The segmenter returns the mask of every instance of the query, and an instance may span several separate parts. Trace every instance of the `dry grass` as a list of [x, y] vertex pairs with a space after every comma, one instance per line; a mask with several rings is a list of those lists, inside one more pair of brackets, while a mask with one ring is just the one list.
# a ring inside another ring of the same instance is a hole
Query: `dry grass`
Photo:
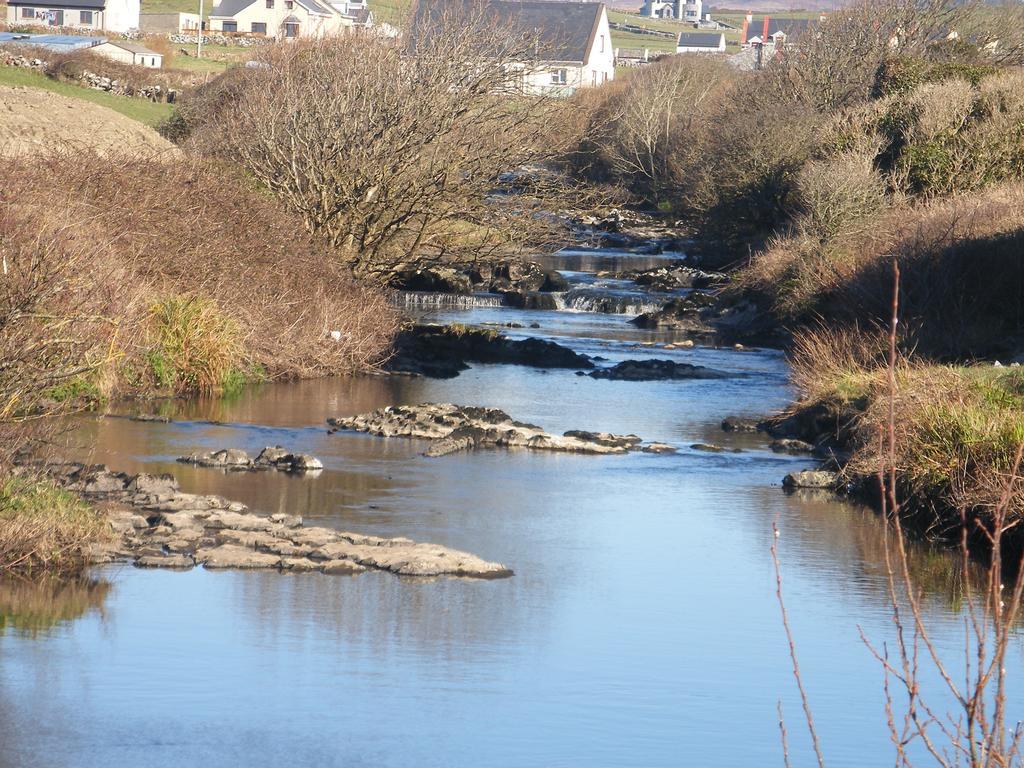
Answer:
[[0, 485], [0, 571], [44, 569], [53, 570], [72, 570], [82, 565], [85, 551], [90, 545], [107, 539], [113, 534], [103, 515], [71, 494], [44, 481], [26, 477], [11, 477]]
[[346, 373], [373, 365], [387, 355], [399, 319], [379, 290], [354, 283], [337, 253], [312, 241], [299, 220], [225, 170], [212, 169], [197, 162], [155, 162], [144, 157], [126, 157], [110, 163], [87, 153], [11, 164], [0, 171], [0, 221], [5, 213], [13, 229], [1, 246], [14, 255], [45, 232], [51, 246], [50, 263], [78, 263], [80, 268], [66, 271], [64, 296], [87, 298], [91, 315], [106, 324], [106, 358], [112, 361], [95, 379], [106, 394], [151, 393], [156, 385], [179, 393], [221, 389], [232, 375], [256, 371], [271, 377], [305, 377]]

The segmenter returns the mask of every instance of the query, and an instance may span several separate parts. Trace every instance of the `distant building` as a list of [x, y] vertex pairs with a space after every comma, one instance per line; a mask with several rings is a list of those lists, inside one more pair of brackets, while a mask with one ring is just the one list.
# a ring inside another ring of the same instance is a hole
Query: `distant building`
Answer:
[[182, 13], [168, 12], [166, 13], [142, 13], [140, 17], [140, 29], [147, 33], [174, 34], [196, 32], [200, 26], [200, 16], [196, 13]]
[[354, 21], [325, 0], [221, 0], [210, 13], [209, 23], [211, 31], [218, 32], [264, 35], [276, 39], [292, 39], [302, 37], [316, 37], [343, 32], [354, 25]]
[[24, 25], [75, 28], [94, 31], [123, 33], [140, 28], [140, 0], [59, 0], [41, 4], [32, 0], [8, 0], [6, 20], [9, 25], [20, 26]]
[[162, 55], [138, 43], [120, 40], [109, 40], [94, 47], [89, 51], [122, 63], [149, 68], [162, 68]]
[[826, 16], [822, 15], [815, 19], [797, 19], [779, 18], [768, 16], [756, 17], [748, 13], [744, 21], [741, 32], [741, 46], [767, 44], [779, 46], [794, 42], [805, 32], [813, 26], [825, 20]]
[[371, 27], [374, 23], [374, 18], [371, 10], [368, 6], [366, 0], [341, 0], [341, 2], [335, 2], [331, 5], [347, 19], [351, 20], [353, 26], [362, 27]]
[[690, 22], [696, 24], [703, 19], [703, 0], [645, 0], [640, 12], [642, 16], [651, 18], [672, 19]]
[[0, 32], [0, 45], [24, 45], [48, 49], [60, 53], [67, 53], [73, 51], [92, 48], [104, 42], [106, 38], [93, 36], [46, 34], [31, 34], [8, 32]]
[[726, 49], [726, 42], [724, 33], [702, 32], [684, 32], [679, 35], [676, 51], [678, 53], [724, 53]]
[[645, 48], [615, 48], [615, 66], [620, 67], [635, 67], [645, 65], [651, 61], [651, 57], [649, 49]]
[[510, 77], [518, 78], [517, 87], [528, 93], [551, 93], [567, 96], [581, 88], [598, 86], [614, 79], [615, 62], [606, 7], [601, 2], [565, 2], [546, 0], [418, 0], [413, 19], [413, 38], [446, 15], [456, 18], [478, 12], [499, 26], [506, 26], [514, 32], [528, 35], [534, 42], [536, 58], [520, 63], [509, 62]]

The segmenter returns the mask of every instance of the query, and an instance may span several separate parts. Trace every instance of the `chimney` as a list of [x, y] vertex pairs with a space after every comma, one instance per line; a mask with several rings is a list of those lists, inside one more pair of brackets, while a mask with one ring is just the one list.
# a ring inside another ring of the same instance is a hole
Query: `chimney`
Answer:
[[767, 14], [764, 18], [762, 36], [762, 42], [767, 43], [768, 39], [770, 18]]
[[748, 13], [748, 17], [744, 19], [742, 27], [741, 38], [741, 46], [746, 45], [748, 36], [748, 30], [750, 21], [750, 17]]

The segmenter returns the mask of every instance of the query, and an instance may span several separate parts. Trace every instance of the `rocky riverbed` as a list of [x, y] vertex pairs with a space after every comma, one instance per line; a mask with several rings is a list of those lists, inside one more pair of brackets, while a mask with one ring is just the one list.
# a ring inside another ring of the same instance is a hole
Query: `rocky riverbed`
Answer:
[[111, 524], [110, 541], [94, 546], [87, 556], [92, 563], [130, 562], [139, 567], [186, 569], [201, 565], [209, 569], [272, 569], [295, 572], [318, 571], [327, 574], [352, 574], [372, 570], [387, 571], [398, 575], [422, 577], [455, 576], [479, 578], [500, 578], [513, 575], [511, 570], [502, 564], [485, 561], [471, 554], [430, 543], [419, 543], [403, 537], [385, 538], [304, 525], [301, 516], [281, 513], [266, 516], [253, 513], [243, 504], [219, 496], [184, 493], [172, 475], [128, 474], [112, 471], [102, 465], [56, 462], [42, 468], [63, 487], [98, 505]]

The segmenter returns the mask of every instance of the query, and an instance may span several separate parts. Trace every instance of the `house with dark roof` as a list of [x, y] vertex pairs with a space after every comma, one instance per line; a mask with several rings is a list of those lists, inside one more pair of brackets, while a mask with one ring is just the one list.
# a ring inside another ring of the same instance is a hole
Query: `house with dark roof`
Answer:
[[676, 53], [724, 53], [726, 49], [726, 42], [724, 33], [706, 32], [682, 32], [678, 37]]
[[140, 27], [140, 0], [7, 0], [6, 22], [10, 25], [73, 28], [89, 31], [123, 33]]
[[787, 42], [792, 43], [814, 25], [824, 20], [824, 15], [816, 19], [805, 18], [801, 19], [781, 18], [768, 16], [758, 17], [748, 14], [744, 21], [741, 33], [741, 46], [769, 44], [780, 46]]
[[292, 39], [302, 37], [316, 37], [343, 32], [355, 25], [353, 19], [326, 0], [221, 0], [210, 13], [209, 21], [211, 32], [238, 33], [261, 35], [277, 39]]
[[598, 86], [614, 79], [615, 57], [605, 4], [600, 2], [564, 2], [549, 0], [419, 0], [413, 13], [412, 42], [415, 51], [417, 38], [429, 34], [429, 30], [443, 19], [478, 18], [510, 33], [533, 41], [530, 60], [509, 63], [510, 79], [515, 78], [517, 86], [527, 93], [554, 93], [558, 95], [569, 95], [581, 88]]

